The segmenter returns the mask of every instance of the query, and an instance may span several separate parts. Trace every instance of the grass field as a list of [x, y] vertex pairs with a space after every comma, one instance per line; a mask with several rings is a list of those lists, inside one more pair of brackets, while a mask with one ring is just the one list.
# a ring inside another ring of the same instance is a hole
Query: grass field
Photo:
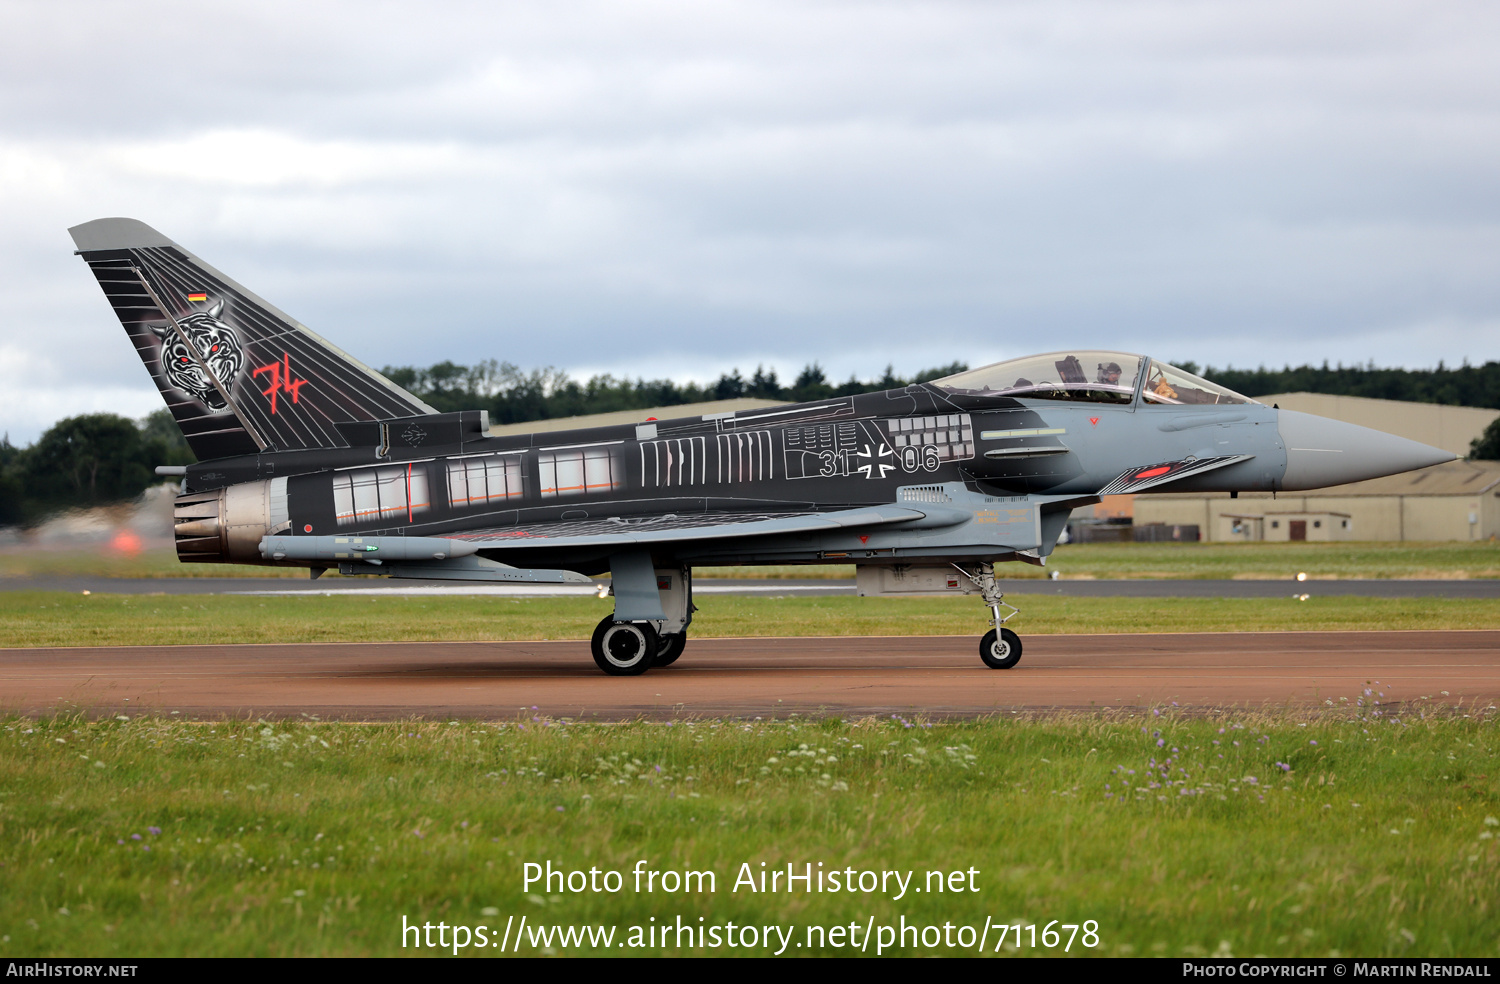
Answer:
[[[1005, 578], [1046, 578], [1055, 569], [1065, 579], [1163, 578], [1238, 579], [1291, 579], [1300, 571], [1314, 578], [1500, 578], [1500, 545], [1489, 543], [1442, 543], [1065, 544], [1057, 549], [1046, 570], [1018, 563], [1002, 567]], [[301, 569], [209, 564], [181, 564], [170, 550], [157, 548], [130, 558], [105, 549], [90, 551], [11, 548], [0, 551], [0, 577], [64, 576], [85, 574], [119, 577], [307, 577]], [[852, 565], [800, 565], [796, 566], [699, 568], [700, 577], [797, 578], [853, 578]]]
[[[1473, 708], [1427, 706], [1400, 720], [1372, 680], [1368, 692], [1331, 696], [1334, 706], [1315, 716], [1119, 714], [940, 723], [918, 719], [587, 724], [527, 716], [507, 722], [296, 723], [0, 718], [0, 956], [437, 955], [438, 949], [402, 947], [403, 918], [451, 944], [463, 925], [468, 956], [491, 955], [502, 931], [513, 954], [742, 955], [782, 955], [845, 954], [871, 930], [870, 955], [952, 955], [986, 953], [1136, 956], [1500, 956], [1500, 786], [1497, 723]], [[0, 591], [0, 646], [392, 640], [585, 638], [611, 603], [593, 598], [517, 599], [122, 595]], [[1500, 628], [1500, 606], [1491, 601], [1293, 597], [1270, 599], [1022, 599], [1021, 633], [1279, 629]], [[696, 636], [979, 633], [985, 616], [976, 599], [700, 596]], [[734, 890], [742, 864], [754, 876], [763, 870], [899, 872], [913, 891], [766, 893]], [[619, 893], [524, 884], [526, 862], [622, 874]], [[651, 935], [677, 920], [706, 932], [756, 927], [756, 945], [697, 947]], [[713, 872], [715, 890], [635, 892], [632, 870], [644, 860], [646, 873]], [[929, 872], [957, 873], [963, 892], [934, 891]], [[1050, 949], [1046, 929], [1092, 924], [1094, 939], [1065, 928]]]
[[[394, 597], [298, 595], [276, 597], [82, 594], [57, 592], [0, 592], [0, 647], [381, 641], [480, 641], [587, 638], [610, 609], [611, 601], [592, 598]], [[1015, 599], [1023, 613], [1008, 623], [1023, 635], [1059, 633], [1399, 629], [1500, 629], [1500, 604], [1483, 599], [1377, 599], [1350, 597], [1313, 597], [1301, 602], [1288, 593], [1284, 599], [1147, 599], [1028, 596]], [[701, 595], [691, 631], [696, 638], [763, 636], [981, 635], [988, 615], [976, 598], [888, 598]]]
[[[1097, 923], [1096, 947], [1074, 939], [1071, 955], [1500, 955], [1500, 792], [1494, 767], [1500, 744], [1495, 722], [1452, 714], [1395, 721], [1380, 715], [1378, 690], [1316, 718], [1103, 716], [938, 724], [897, 720], [589, 725], [542, 719], [377, 725], [4, 720], [0, 736], [0, 953], [7, 955], [434, 955], [402, 944], [402, 919], [469, 928], [467, 955], [483, 955], [472, 927], [499, 930], [526, 917], [534, 935], [554, 925], [615, 927], [609, 946], [521, 936], [520, 953], [761, 955], [779, 947], [625, 946], [634, 925], [789, 927], [789, 955], [850, 952], [808, 942], [807, 927], [866, 926], [949, 926], [950, 949], [935, 930], [884, 952], [919, 956], [971, 952], [984, 922], [1035, 925], [1037, 936], [988, 933], [986, 951], [1061, 954], [1041, 944], [1048, 923]], [[756, 873], [777, 868], [913, 872], [911, 893], [760, 893], [733, 889], [742, 863]], [[623, 873], [619, 893], [525, 885], [523, 863], [549, 861], [559, 869]], [[713, 871], [715, 891], [634, 891], [631, 871], [644, 859], [647, 871]], [[962, 872], [959, 892], [936, 893], [926, 872]]]

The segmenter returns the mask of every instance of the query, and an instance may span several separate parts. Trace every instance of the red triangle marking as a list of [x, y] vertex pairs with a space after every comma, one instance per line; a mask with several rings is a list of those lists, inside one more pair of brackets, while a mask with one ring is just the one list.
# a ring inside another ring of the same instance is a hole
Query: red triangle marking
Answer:
[[861, 535], [859, 538], [862, 544], [868, 542], [869, 536], [867, 535]]
[[1100, 419], [1099, 417], [1090, 417], [1089, 420], [1092, 426], [1096, 426]]

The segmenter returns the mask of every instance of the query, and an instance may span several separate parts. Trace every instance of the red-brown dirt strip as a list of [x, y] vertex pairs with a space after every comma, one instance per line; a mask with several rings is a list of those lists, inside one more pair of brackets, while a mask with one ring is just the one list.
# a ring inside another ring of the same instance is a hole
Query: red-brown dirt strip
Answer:
[[79, 710], [90, 715], [151, 713], [201, 719], [317, 716], [324, 719], [509, 718], [521, 713], [604, 720], [677, 716], [785, 717], [791, 714], [974, 716], [1021, 711], [1139, 707], [1176, 702], [1182, 707], [1307, 708], [1357, 699], [1368, 685], [1385, 692], [1385, 704], [1480, 708], [1500, 703], [1500, 631], [1060, 635], [1026, 637], [1022, 663], [1010, 671], [989, 670], [979, 661], [977, 639], [969, 637], [781, 638], [692, 640], [678, 663], [635, 677], [607, 677], [594, 666], [584, 642], [422, 643], [0, 649], [0, 712], [32, 715]]

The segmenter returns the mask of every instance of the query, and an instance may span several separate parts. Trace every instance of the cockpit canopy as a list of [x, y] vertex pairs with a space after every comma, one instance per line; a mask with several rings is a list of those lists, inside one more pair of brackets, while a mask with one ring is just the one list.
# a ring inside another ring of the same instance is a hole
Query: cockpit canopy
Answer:
[[1122, 404], [1132, 403], [1143, 371], [1146, 376], [1141, 391], [1144, 402], [1156, 404], [1247, 404], [1255, 401], [1171, 365], [1137, 355], [1103, 351], [1077, 350], [1010, 360], [938, 379], [930, 384], [957, 395], [988, 396]]

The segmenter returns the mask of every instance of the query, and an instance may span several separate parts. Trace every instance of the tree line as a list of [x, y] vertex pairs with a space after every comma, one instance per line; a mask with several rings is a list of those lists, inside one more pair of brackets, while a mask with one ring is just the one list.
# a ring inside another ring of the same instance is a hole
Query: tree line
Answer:
[[440, 411], [488, 409], [492, 424], [504, 424], [749, 397], [785, 401], [808, 401], [902, 387], [913, 382], [927, 381], [968, 369], [962, 361], [926, 369], [908, 377], [896, 375], [889, 364], [880, 378], [862, 381], [853, 376], [843, 383], [832, 382], [818, 362], [806, 365], [790, 384], [783, 384], [774, 368], [759, 366], [747, 380], [737, 368], [710, 383], [620, 378], [605, 373], [580, 381], [553, 367], [523, 371], [512, 363], [489, 360], [468, 367], [447, 361], [426, 368], [386, 366], [381, 372]]
[[59, 510], [129, 500], [161, 480], [153, 474], [157, 465], [186, 465], [196, 460], [167, 408], [162, 408], [137, 422], [115, 414], [99, 413], [66, 418], [51, 426], [34, 445], [17, 449], [7, 437], [0, 439], [0, 525], [22, 525], [38, 521]]
[[[773, 370], [760, 366], [748, 379], [737, 369], [708, 384], [597, 375], [581, 381], [553, 367], [524, 371], [511, 363], [488, 360], [468, 367], [447, 361], [428, 367], [385, 367], [384, 374], [440, 411], [487, 409], [492, 423], [503, 424], [748, 397], [787, 401], [806, 401], [890, 389], [966, 370], [961, 361], [899, 377], [889, 365], [878, 379], [832, 382], [818, 362], [807, 365], [787, 384]], [[165, 407], [138, 421], [107, 413], [66, 418], [49, 428], [35, 444], [20, 449], [0, 439], [0, 526], [33, 523], [60, 509], [129, 500], [157, 481], [154, 466], [191, 464], [195, 459]], [[1500, 362], [1418, 370], [1328, 365], [1253, 369], [1202, 367], [1190, 361], [1175, 364], [1251, 397], [1299, 391], [1500, 409]], [[1499, 418], [1472, 447], [1471, 457], [1500, 460], [1500, 422]]]
[[[890, 365], [878, 379], [832, 382], [818, 362], [807, 365], [790, 383], [783, 383], [774, 369], [759, 368], [747, 379], [737, 369], [709, 383], [619, 378], [604, 373], [582, 382], [553, 367], [524, 371], [510, 363], [491, 360], [467, 366], [447, 361], [428, 367], [385, 366], [383, 373], [439, 410], [487, 409], [493, 423], [502, 424], [746, 397], [788, 401], [805, 401], [883, 390], [938, 378], [968, 369], [962, 361], [932, 368], [907, 377], [897, 376]], [[1252, 398], [1280, 392], [1307, 392], [1500, 409], [1500, 361], [1448, 368], [1441, 361], [1435, 369], [1408, 369], [1331, 365], [1248, 369], [1204, 367], [1187, 360], [1175, 364]]]
[[1465, 363], [1454, 369], [1440, 361], [1435, 369], [1399, 369], [1340, 365], [1332, 367], [1325, 361], [1320, 367], [1305, 365], [1298, 367], [1244, 369], [1207, 367], [1200, 370], [1193, 362], [1176, 363], [1181, 367], [1247, 396], [1256, 397], [1274, 393], [1303, 392], [1500, 409], [1500, 362], [1492, 361], [1476, 366]]

